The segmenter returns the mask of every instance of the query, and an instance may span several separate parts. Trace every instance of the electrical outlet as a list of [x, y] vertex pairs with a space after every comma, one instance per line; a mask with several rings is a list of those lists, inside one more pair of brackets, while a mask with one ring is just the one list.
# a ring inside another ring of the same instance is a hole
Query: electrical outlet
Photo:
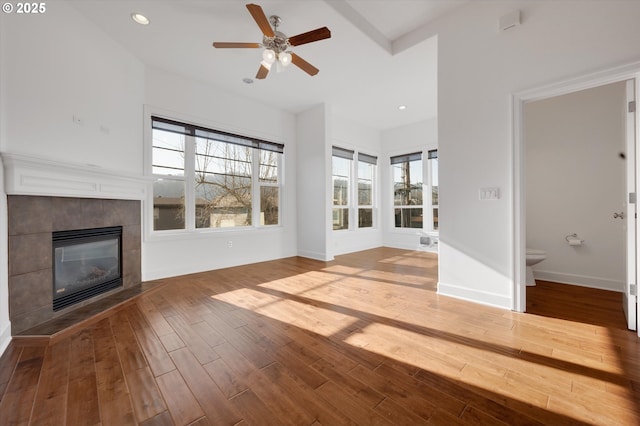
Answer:
[[230, 239], [227, 244], [228, 248], [232, 248], [233, 247], [233, 243]]

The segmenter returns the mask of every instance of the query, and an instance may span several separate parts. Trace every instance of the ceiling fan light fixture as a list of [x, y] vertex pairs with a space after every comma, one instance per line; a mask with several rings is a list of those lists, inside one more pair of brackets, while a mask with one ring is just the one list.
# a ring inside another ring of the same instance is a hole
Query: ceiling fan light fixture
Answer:
[[282, 66], [287, 67], [292, 61], [292, 55], [288, 52], [280, 52], [278, 56], [279, 62]]
[[294, 47], [329, 38], [331, 37], [331, 32], [326, 26], [290, 37], [278, 30], [282, 20], [279, 16], [273, 15], [268, 19], [260, 5], [247, 3], [246, 7], [263, 34], [262, 43], [230, 42], [213, 42], [213, 48], [264, 48], [261, 64], [256, 75], [256, 79], [265, 79], [269, 73], [271, 67], [275, 62], [277, 71], [283, 71], [292, 63], [297, 67], [311, 76], [315, 76], [319, 70], [296, 54], [288, 51], [289, 48]]
[[150, 22], [148, 18], [142, 14], [133, 12], [135, 13], [131, 13], [131, 18], [137, 23], [143, 25], [148, 25]]
[[270, 65], [274, 63], [276, 59], [276, 54], [274, 50], [269, 49], [265, 49], [262, 56], [263, 56], [263, 61], [269, 64]]

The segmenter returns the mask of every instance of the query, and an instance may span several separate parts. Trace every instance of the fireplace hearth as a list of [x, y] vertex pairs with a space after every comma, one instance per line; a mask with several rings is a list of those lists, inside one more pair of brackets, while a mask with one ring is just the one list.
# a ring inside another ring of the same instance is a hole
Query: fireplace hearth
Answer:
[[52, 232], [53, 258], [53, 310], [57, 311], [108, 291], [122, 286], [122, 263], [121, 259], [122, 249], [122, 226]]

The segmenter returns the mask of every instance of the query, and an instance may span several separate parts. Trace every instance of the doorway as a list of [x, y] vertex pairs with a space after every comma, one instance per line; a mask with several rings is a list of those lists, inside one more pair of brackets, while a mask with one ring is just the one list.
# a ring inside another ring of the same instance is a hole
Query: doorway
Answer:
[[546, 252], [546, 259], [533, 267], [537, 280], [576, 285], [622, 292], [625, 284], [625, 223], [628, 219], [622, 211], [625, 194], [625, 166], [627, 154], [625, 144], [624, 110], [626, 82], [622, 81], [526, 103], [524, 123], [525, 143], [526, 246]]
[[[526, 308], [525, 257], [527, 245], [539, 244], [544, 247], [531, 247], [545, 249], [543, 232], [554, 233], [554, 240], [549, 247], [550, 255], [556, 257], [546, 265], [547, 279], [563, 282], [574, 282], [557, 278], [563, 276], [567, 278], [571, 273], [557, 269], [563, 255], [572, 262], [583, 261], [591, 255], [596, 257], [602, 246], [618, 246], [622, 252], [620, 265], [612, 262], [616, 270], [609, 281], [595, 283], [578, 281], [577, 284], [614, 289], [629, 293], [624, 260], [625, 239], [620, 220], [617, 224], [612, 217], [614, 213], [622, 213], [627, 195], [623, 188], [616, 196], [618, 201], [607, 201], [607, 213], [598, 213], [599, 216], [606, 216], [606, 224], [599, 227], [609, 228], [607, 243], [603, 242], [602, 237], [591, 232], [596, 227], [578, 223], [577, 217], [589, 216], [588, 212], [598, 206], [592, 197], [582, 197], [577, 193], [587, 193], [599, 184], [606, 189], [601, 194], [608, 196], [607, 187], [625, 188], [624, 165], [627, 152], [624, 137], [615, 147], [593, 144], [587, 149], [567, 145], [560, 136], [561, 147], [542, 161], [542, 169], [538, 168], [538, 173], [548, 174], [545, 164], [559, 170], [562, 183], [574, 181], [580, 182], [585, 176], [580, 169], [585, 166], [597, 180], [598, 172], [604, 172], [603, 159], [609, 156], [607, 175], [613, 174], [617, 183], [591, 182], [590, 186], [574, 184], [573, 189], [559, 191], [553, 194], [549, 188], [550, 182], [558, 182], [558, 177], [546, 181], [546, 187], [537, 188], [535, 194], [527, 182], [534, 179], [527, 171], [527, 166], [532, 167], [527, 157], [526, 132], [527, 109], [539, 102], [551, 103], [564, 97], [593, 95], [597, 98], [609, 89], [617, 89], [618, 95], [625, 92], [626, 80], [636, 80], [640, 71], [639, 63], [538, 89], [514, 95], [514, 277], [514, 310], [524, 312]], [[538, 222], [536, 231], [532, 230], [527, 218], [529, 205], [526, 198], [530, 195], [539, 202], [547, 195], [556, 202], [556, 207], [538, 204], [538, 210], [549, 213], [541, 226]], [[566, 238], [577, 233], [579, 239], [585, 239], [584, 246], [569, 246]], [[573, 209], [568, 218], [553, 221], [562, 215], [560, 203], [567, 205]], [[592, 279], [603, 278], [585, 272], [580, 279]], [[544, 126], [539, 132], [543, 139], [550, 136]], [[632, 253], [634, 280], [635, 284], [635, 253]], [[599, 135], [583, 135], [577, 139], [592, 137], [596, 140]], [[637, 130], [637, 116], [632, 120], [635, 126], [634, 137]], [[536, 232], [536, 237], [530, 239], [527, 233]], [[624, 97], [619, 108], [625, 108]], [[635, 160], [635, 153], [631, 152], [631, 161]], [[583, 229], [586, 235], [580, 235], [578, 231]], [[597, 115], [590, 121], [599, 121]], [[552, 143], [548, 139], [540, 144]], [[636, 84], [632, 94], [638, 91]], [[635, 227], [633, 233], [635, 250]], [[603, 146], [613, 151], [602, 150]], [[635, 185], [635, 174], [631, 182]], [[637, 320], [634, 312], [634, 326]], [[592, 239], [590, 247], [588, 237]], [[557, 121], [553, 127], [559, 126]], [[633, 299], [635, 308], [635, 295]]]

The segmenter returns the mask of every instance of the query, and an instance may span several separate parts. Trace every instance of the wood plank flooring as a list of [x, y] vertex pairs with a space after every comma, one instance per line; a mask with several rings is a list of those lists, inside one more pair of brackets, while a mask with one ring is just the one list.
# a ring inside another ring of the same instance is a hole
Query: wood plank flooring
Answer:
[[463, 424], [504, 425], [569, 424], [640, 425], [640, 344], [635, 334], [625, 329], [618, 294], [577, 291], [573, 287], [543, 283], [528, 291], [530, 313], [520, 314], [436, 295], [437, 256], [426, 253], [383, 248], [341, 256], [329, 263], [293, 258], [173, 278], [167, 285], [120, 307], [97, 322], [44, 346], [12, 343], [0, 359], [0, 425], [134, 425], [374, 425]]

